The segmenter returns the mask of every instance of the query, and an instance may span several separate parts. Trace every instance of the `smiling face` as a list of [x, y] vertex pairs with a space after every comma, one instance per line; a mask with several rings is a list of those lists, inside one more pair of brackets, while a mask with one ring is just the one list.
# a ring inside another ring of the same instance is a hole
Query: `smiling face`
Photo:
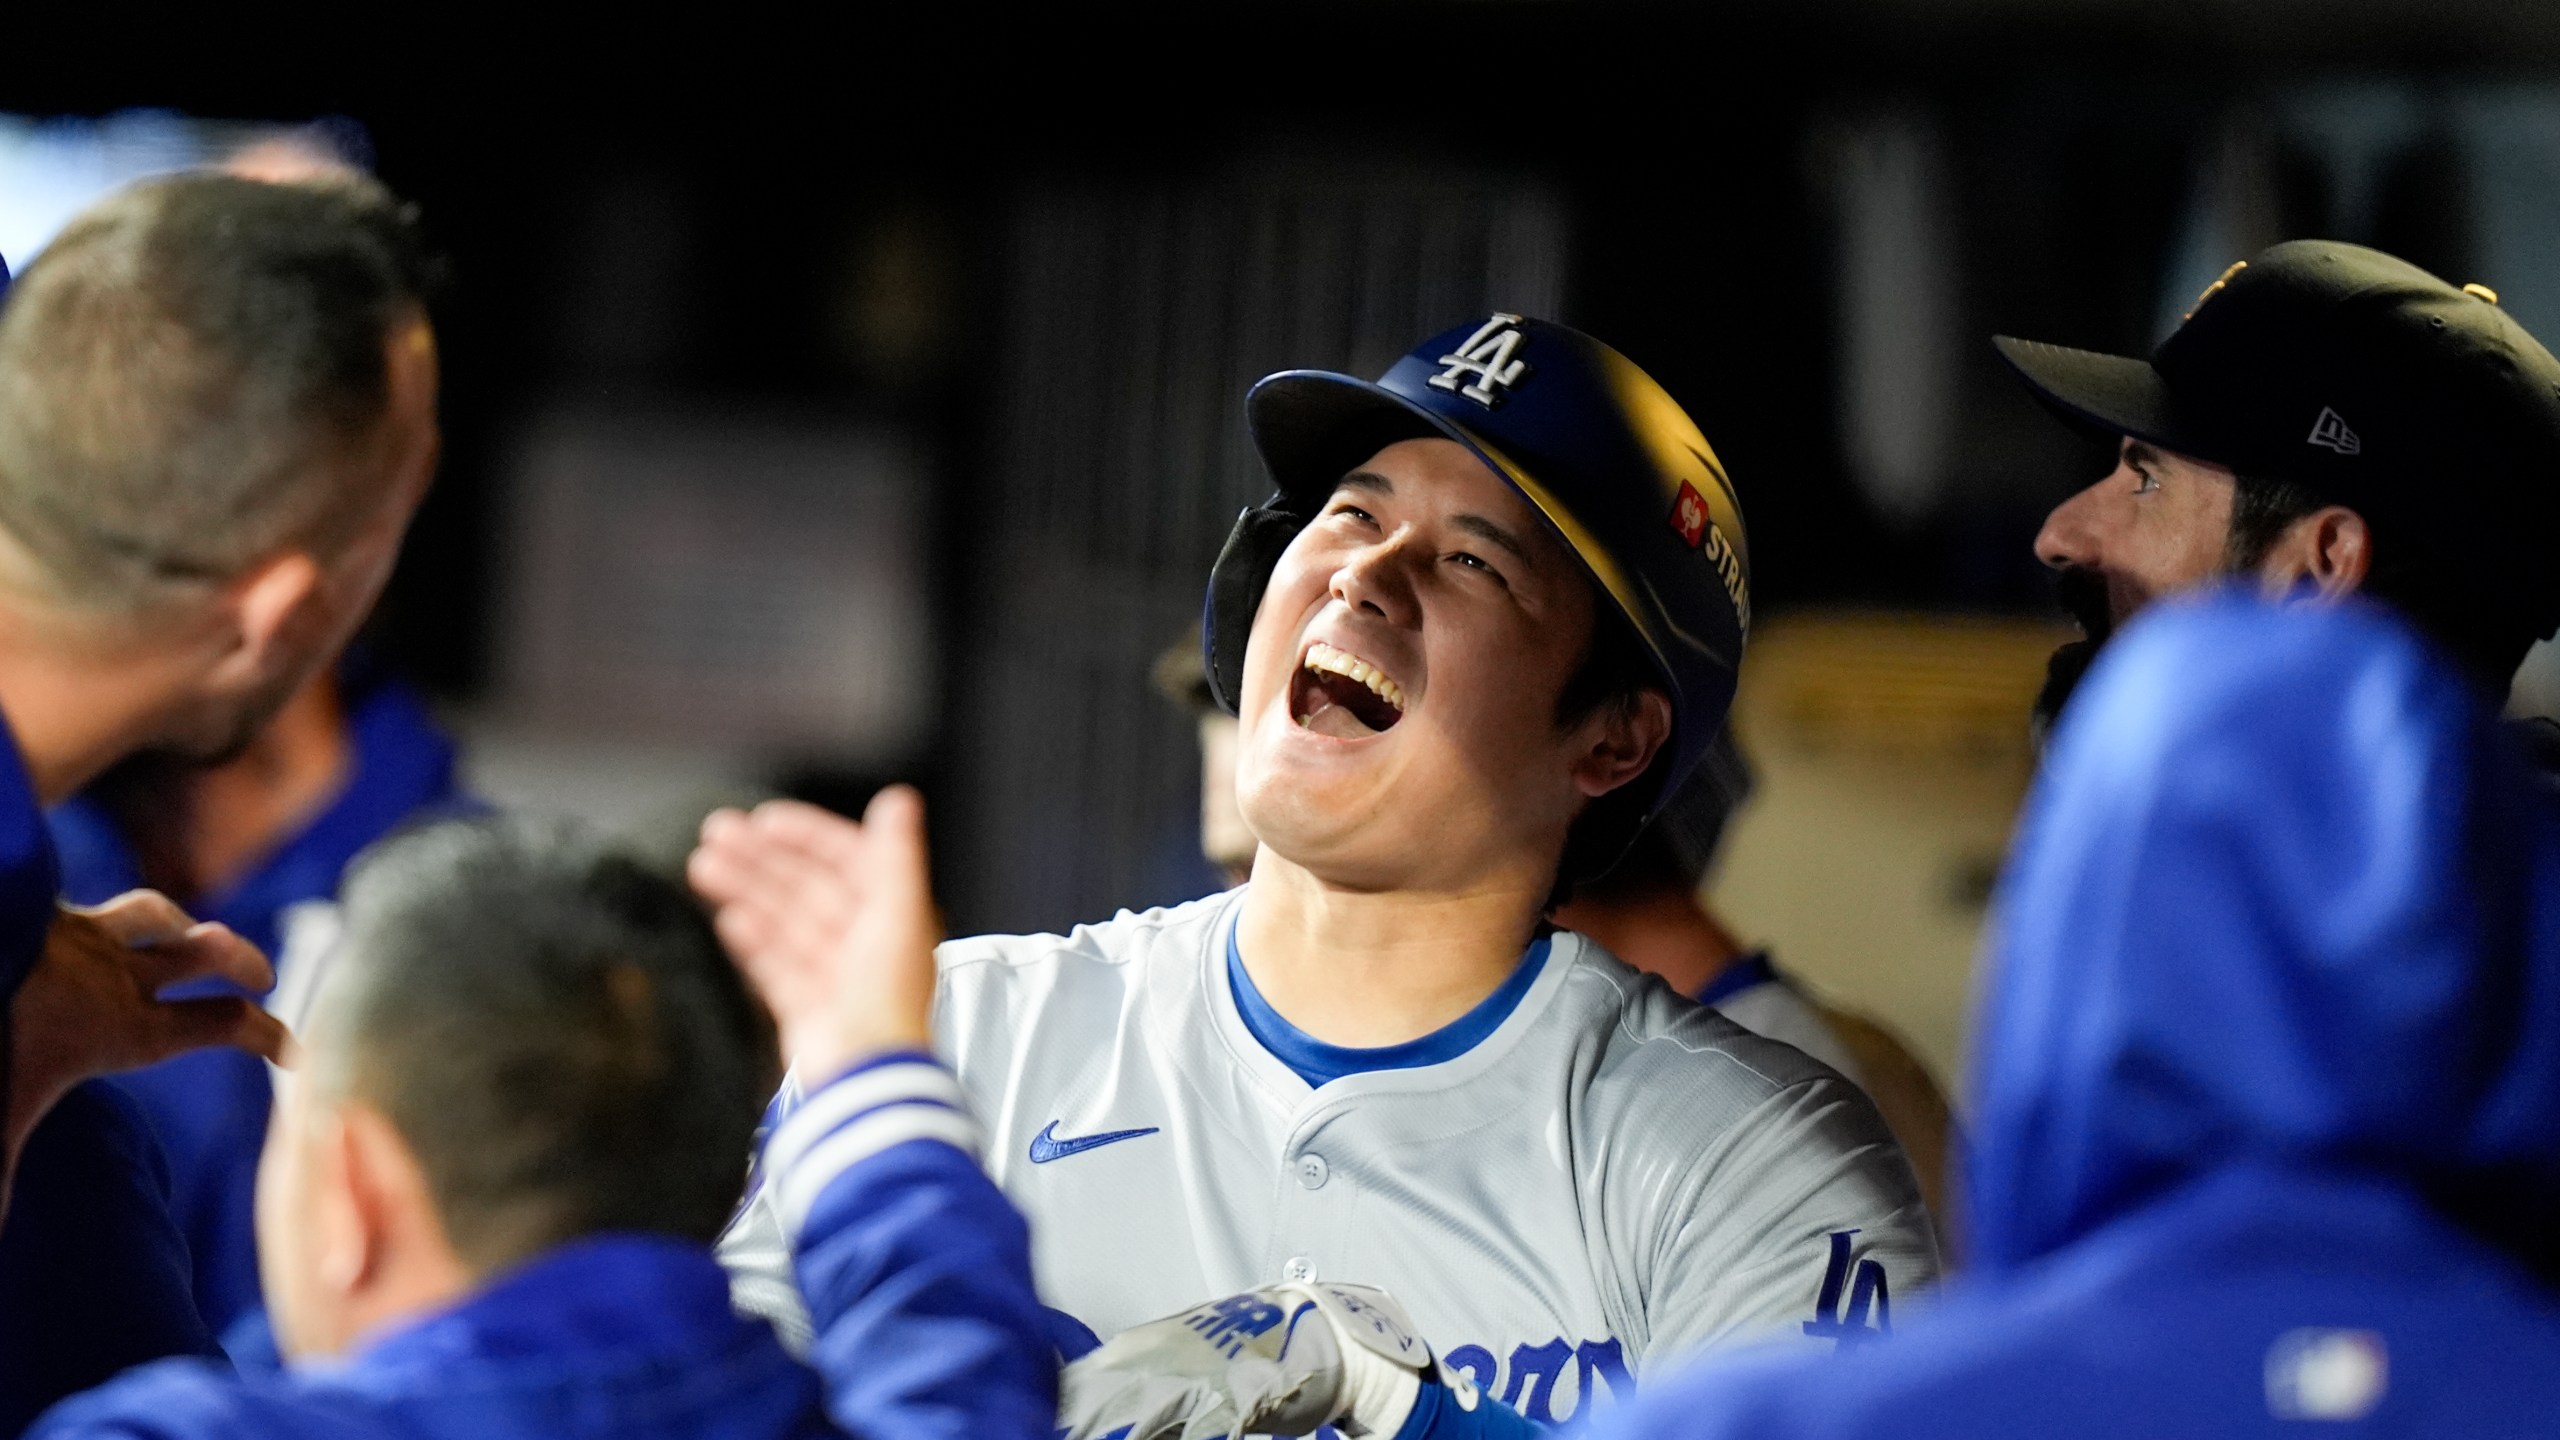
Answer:
[[1255, 617], [1244, 668], [1237, 781], [1240, 810], [1267, 849], [1335, 884], [1366, 889], [1469, 890], [1490, 883], [1549, 884], [1569, 826], [1588, 800], [1638, 776], [1668, 731], [1668, 703], [1655, 691], [1630, 712], [1610, 706], [1569, 726], [1558, 722], [1558, 699], [1590, 647], [1599, 595], [1584, 569], [1518, 492], [1457, 443], [1433, 437], [1390, 444], [1345, 478], [1279, 559]]

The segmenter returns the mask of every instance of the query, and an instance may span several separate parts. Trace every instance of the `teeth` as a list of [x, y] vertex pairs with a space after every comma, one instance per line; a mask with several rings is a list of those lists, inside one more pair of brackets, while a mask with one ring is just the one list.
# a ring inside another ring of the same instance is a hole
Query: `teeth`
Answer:
[[1307, 668], [1339, 674], [1356, 680], [1400, 712], [1405, 709], [1405, 696], [1399, 685], [1367, 662], [1322, 642], [1317, 642], [1309, 647], [1304, 663]]

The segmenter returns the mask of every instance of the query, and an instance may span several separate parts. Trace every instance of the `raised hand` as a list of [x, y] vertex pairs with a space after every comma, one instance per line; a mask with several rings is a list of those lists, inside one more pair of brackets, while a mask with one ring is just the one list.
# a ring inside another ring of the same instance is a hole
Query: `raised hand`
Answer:
[[714, 906], [717, 929], [732, 955], [775, 1014], [782, 1044], [812, 1088], [867, 1057], [894, 1050], [928, 1048], [935, 973], [932, 951], [943, 933], [932, 898], [921, 796], [907, 786], [891, 786], [874, 797], [859, 824], [814, 806], [792, 801], [771, 801], [750, 812], [722, 810], [707, 818], [687, 870], [692, 887]]
[[88, 1078], [146, 1066], [190, 1049], [229, 1044], [281, 1062], [290, 1039], [284, 1026], [252, 1000], [238, 996], [163, 1000], [160, 992], [183, 982], [221, 979], [256, 994], [271, 987], [275, 977], [266, 956], [223, 924], [196, 922], [168, 898], [154, 891], [133, 891], [93, 908], [59, 907], [40, 959], [15, 996], [9, 1017], [12, 1030], [6, 1141], [10, 1157], [43, 1114], [74, 1085]]

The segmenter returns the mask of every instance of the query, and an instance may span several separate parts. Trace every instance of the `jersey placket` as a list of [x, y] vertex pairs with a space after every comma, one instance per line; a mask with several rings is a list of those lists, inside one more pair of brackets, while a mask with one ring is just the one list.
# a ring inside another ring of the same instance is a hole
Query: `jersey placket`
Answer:
[[1277, 1155], [1272, 1229], [1264, 1257], [1264, 1276], [1269, 1281], [1301, 1281], [1322, 1278], [1359, 1281], [1358, 1275], [1328, 1275], [1327, 1265], [1340, 1263], [1340, 1238], [1347, 1234], [1359, 1182], [1328, 1148], [1327, 1137], [1343, 1138], [1340, 1107], [1310, 1099], [1291, 1120], [1283, 1145]]

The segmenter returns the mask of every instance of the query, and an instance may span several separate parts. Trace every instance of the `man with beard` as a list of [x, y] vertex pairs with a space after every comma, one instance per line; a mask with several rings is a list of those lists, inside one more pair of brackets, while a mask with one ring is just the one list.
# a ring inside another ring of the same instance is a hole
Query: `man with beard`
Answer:
[[1610, 1440], [2147, 1440], [2151, 1437], [2468, 1436], [2548, 1434], [2560, 1399], [2560, 1256], [2550, 1220], [2560, 1201], [2560, 805], [2529, 776], [2511, 734], [2438, 647], [2373, 603], [2304, 606], [2221, 592], [2173, 599], [2131, 624], [2062, 718], [2003, 872], [1972, 1056], [1967, 1186], [1968, 1272], [1934, 1310], [1848, 1364], [1773, 1357], [1700, 1370], [1651, 1390]]
[[2560, 530], [2560, 362], [2500, 308], [2487, 286], [2455, 286], [2387, 254], [2333, 241], [2283, 243], [2227, 270], [2147, 362], [2002, 337], [1994, 342], [2040, 400], [2073, 427], [2117, 444], [2115, 470], [2053, 510], [2035, 544], [2038, 557], [2059, 572], [2058, 592], [2087, 637], [2057, 653], [2036, 713], [2042, 732], [2114, 629], [2154, 598], [2228, 574], [2251, 577], [2264, 592], [2330, 601], [2355, 592], [2387, 601], [2417, 623], [2493, 701], [2503, 698], [2528, 647], [2560, 626], [2560, 570], [2547, 555]]
[[265, 958], [221, 925], [198, 925], [162, 895], [136, 891], [92, 912], [56, 908], [59, 870], [40, 815], [129, 754], [156, 749], [212, 758], [234, 751], [339, 650], [380, 592], [438, 453], [436, 355], [423, 300], [429, 268], [406, 208], [369, 181], [287, 186], [195, 173], [132, 187], [81, 215], [31, 265], [0, 312], [0, 907], [0, 994], [10, 996], [5, 1154], [16, 1173], [0, 1245], [0, 1433], [14, 1433], [42, 1406], [147, 1358], [211, 1348], [190, 1296], [185, 1248], [170, 1221], [158, 1149], [131, 1102], [93, 1078], [213, 1043], [277, 1054], [284, 1032], [247, 995], [272, 982]]

